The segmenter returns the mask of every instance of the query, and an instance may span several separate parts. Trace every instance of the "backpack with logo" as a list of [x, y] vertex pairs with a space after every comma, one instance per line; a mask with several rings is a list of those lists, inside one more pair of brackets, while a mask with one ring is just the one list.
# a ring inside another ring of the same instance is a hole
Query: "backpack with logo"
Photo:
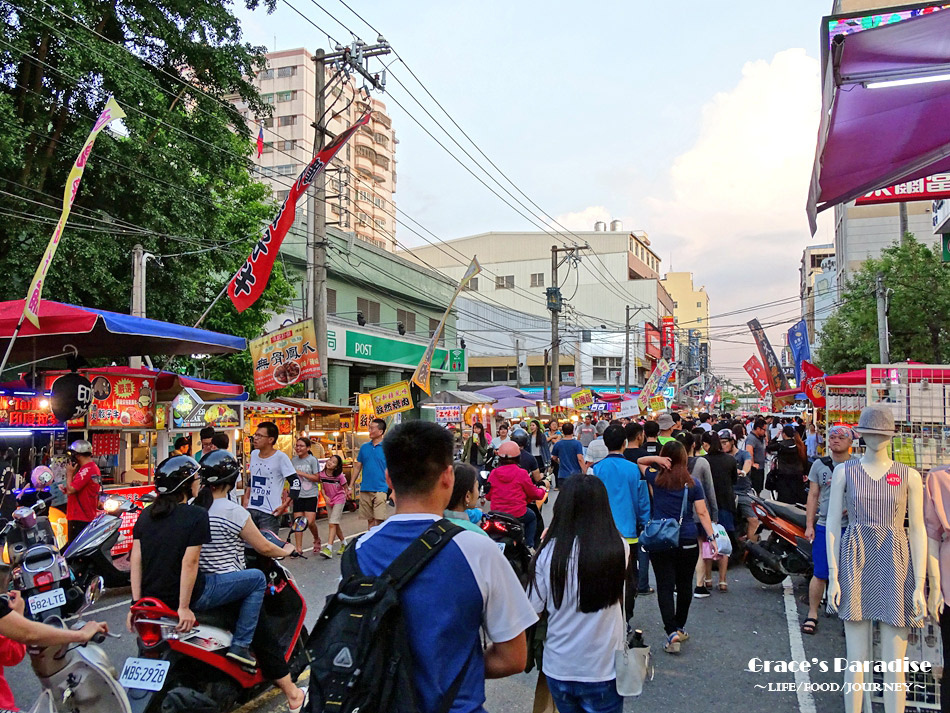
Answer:
[[[399, 593], [462, 528], [448, 520], [443, 519], [434, 523], [414, 541], [378, 577], [366, 576], [359, 570], [355, 541], [345, 550], [341, 564], [342, 581], [336, 593], [330, 596], [305, 646], [310, 654], [309, 711], [315, 713], [418, 713], [420, 709], [412, 680], [413, 663]], [[457, 695], [466, 671], [464, 666], [441, 700], [437, 713], [448, 713]]]

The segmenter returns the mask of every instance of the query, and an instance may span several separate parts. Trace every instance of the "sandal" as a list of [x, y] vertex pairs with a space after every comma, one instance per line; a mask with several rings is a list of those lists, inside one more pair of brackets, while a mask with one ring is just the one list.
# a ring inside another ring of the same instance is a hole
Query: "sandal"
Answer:
[[707, 579], [704, 581], [704, 585], [706, 589], [711, 589], [713, 585], [713, 580], [711, 579]]
[[719, 591], [724, 592], [728, 592], [728, 586], [727, 582], [722, 581], [724, 582], [719, 582], [718, 587]]
[[808, 617], [804, 621], [801, 628], [802, 633], [810, 635], [814, 635], [816, 633], [818, 621], [817, 618]]

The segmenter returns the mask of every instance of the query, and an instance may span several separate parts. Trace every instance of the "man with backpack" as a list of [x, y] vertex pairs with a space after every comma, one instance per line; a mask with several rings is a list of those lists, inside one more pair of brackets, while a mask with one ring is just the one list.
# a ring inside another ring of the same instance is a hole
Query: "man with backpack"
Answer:
[[[523, 672], [528, 657], [524, 631], [538, 619], [510, 564], [492, 540], [441, 519], [454, 489], [452, 436], [443, 428], [430, 422], [410, 421], [394, 427], [383, 440], [387, 480], [395, 495], [396, 513], [346, 549], [341, 566], [342, 581], [339, 591], [330, 598], [307, 644], [311, 655], [310, 712], [381, 713], [482, 713], [485, 699], [484, 680]], [[493, 643], [482, 651], [481, 628]]]

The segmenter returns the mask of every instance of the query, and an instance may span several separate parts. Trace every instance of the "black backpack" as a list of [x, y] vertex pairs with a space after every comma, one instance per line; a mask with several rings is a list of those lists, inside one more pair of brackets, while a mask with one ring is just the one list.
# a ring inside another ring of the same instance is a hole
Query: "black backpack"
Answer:
[[[420, 713], [412, 680], [413, 663], [399, 595], [400, 591], [463, 528], [446, 519], [434, 523], [401, 553], [379, 577], [366, 577], [358, 567], [355, 541], [345, 550], [341, 563], [342, 582], [336, 593], [330, 596], [305, 646], [310, 654], [309, 711], [315, 713]], [[467, 669], [463, 667], [442, 700], [436, 713], [448, 713], [457, 695]]]

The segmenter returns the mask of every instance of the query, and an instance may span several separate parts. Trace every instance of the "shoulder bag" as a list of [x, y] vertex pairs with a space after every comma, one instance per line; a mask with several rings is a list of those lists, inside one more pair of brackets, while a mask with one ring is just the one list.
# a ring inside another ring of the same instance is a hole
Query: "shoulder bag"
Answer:
[[656, 552], [674, 549], [679, 546], [679, 537], [681, 524], [685, 513], [687, 503], [688, 487], [684, 487], [682, 504], [679, 519], [670, 518], [650, 519], [646, 524], [642, 533], [639, 537], [639, 543], [646, 552]]
[[620, 696], [629, 697], [641, 695], [646, 678], [653, 679], [654, 670], [650, 647], [645, 645], [630, 647], [624, 617], [623, 603], [625, 599], [625, 587], [624, 589], [624, 599], [621, 600], [620, 611], [624, 632], [622, 648], [615, 651], [615, 684], [617, 692]]

